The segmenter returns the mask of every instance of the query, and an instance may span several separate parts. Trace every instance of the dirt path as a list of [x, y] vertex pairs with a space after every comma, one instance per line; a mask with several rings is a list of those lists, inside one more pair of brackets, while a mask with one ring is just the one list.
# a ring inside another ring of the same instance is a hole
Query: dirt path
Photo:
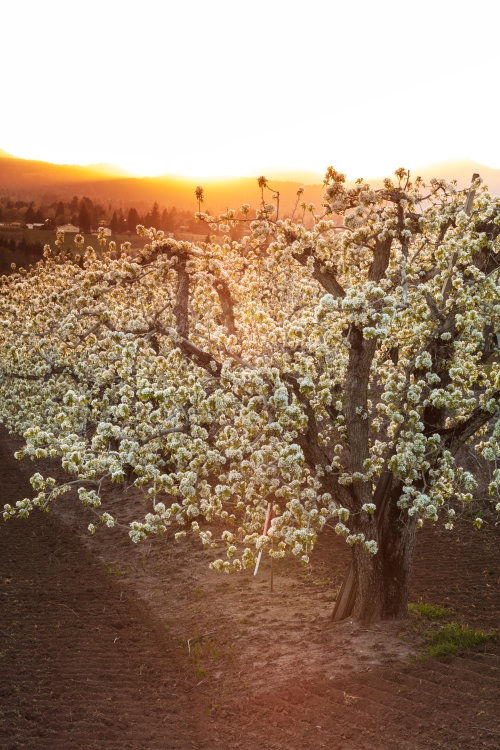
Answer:
[[[135, 548], [115, 530], [87, 537], [85, 510], [69, 499], [48, 516], [37, 513], [29, 520], [0, 524], [0, 750], [83, 748], [153, 750], [176, 748], [268, 750], [397, 750], [500, 748], [500, 646], [491, 643], [471, 653], [411, 665], [404, 659], [409, 647], [400, 626], [378, 625], [369, 630], [346, 622], [333, 628], [328, 616], [347, 558], [345, 546], [333, 532], [324, 535], [311, 568], [301, 572], [283, 560], [276, 572], [274, 594], [270, 594], [266, 562], [257, 580], [248, 572], [240, 576], [218, 576], [207, 570], [207, 554], [192, 540], [181, 546], [159, 538]], [[456, 620], [478, 627], [498, 628], [500, 607], [499, 532], [492, 525], [480, 536], [464, 525], [444, 541], [440, 529], [426, 529], [419, 538], [411, 600], [452, 606]], [[2, 502], [13, 502], [29, 493], [27, 478], [5, 442], [0, 443]], [[136, 511], [140, 496], [114, 494], [108, 499], [121, 518]], [[189, 657], [186, 639], [209, 633], [204, 639], [191, 642]]]

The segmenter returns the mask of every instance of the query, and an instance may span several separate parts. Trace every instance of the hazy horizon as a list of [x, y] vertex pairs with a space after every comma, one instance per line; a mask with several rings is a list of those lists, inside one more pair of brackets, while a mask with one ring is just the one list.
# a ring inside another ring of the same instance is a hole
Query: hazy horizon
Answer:
[[[315, 185], [321, 183], [326, 169], [331, 164], [325, 164], [324, 171], [307, 170], [299, 167], [275, 168], [271, 167], [256, 169], [251, 173], [208, 174], [170, 171], [161, 171], [149, 174], [131, 172], [121, 165], [107, 161], [95, 163], [87, 163], [50, 161], [40, 158], [32, 158], [7, 152], [0, 147], [0, 159], [15, 159], [20, 161], [41, 163], [58, 167], [81, 169], [87, 169], [108, 177], [124, 178], [177, 179], [189, 181], [193, 180], [224, 181], [253, 178], [263, 174], [269, 179], [274, 179], [283, 182], [301, 182], [305, 184]], [[375, 180], [392, 176], [397, 168], [403, 166], [415, 174], [435, 168], [446, 168], [447, 171], [455, 167], [460, 171], [467, 166], [482, 166], [489, 171], [500, 171], [500, 167], [496, 167], [484, 162], [479, 162], [467, 156], [462, 156], [430, 162], [417, 164], [400, 164], [394, 165], [379, 173], [361, 174], [355, 173], [346, 175], [347, 182], [362, 177], [366, 180]]]
[[[213, 215], [232, 207], [237, 210], [246, 202], [254, 209], [262, 201], [256, 178], [263, 172], [256, 170], [252, 176], [224, 176], [210, 177], [168, 174], [152, 176], [131, 176], [113, 165], [66, 165], [4, 156], [0, 153], [0, 195], [41, 203], [49, 203], [60, 200], [71, 201], [74, 196], [87, 197], [98, 203], [110, 202], [123, 207], [139, 206], [151, 208], [154, 202], [164, 207], [174, 207], [196, 213], [197, 205], [194, 194], [196, 186], [201, 184], [205, 191], [204, 209]], [[468, 188], [473, 173], [478, 172], [492, 194], [500, 195], [500, 171], [468, 159], [444, 161], [424, 166], [398, 165], [378, 176], [365, 173], [354, 177], [362, 177], [375, 188], [382, 187], [383, 178], [392, 176], [398, 166], [409, 166], [412, 177], [419, 175], [428, 183], [433, 177], [449, 180], [456, 179], [460, 189]], [[324, 201], [323, 173], [289, 170], [277, 175], [267, 170], [263, 173], [268, 179], [271, 190], [280, 192], [281, 215], [291, 215], [296, 203], [298, 186], [305, 186], [304, 200], [315, 205], [319, 209]], [[353, 186], [353, 178], [347, 181], [347, 186]]]

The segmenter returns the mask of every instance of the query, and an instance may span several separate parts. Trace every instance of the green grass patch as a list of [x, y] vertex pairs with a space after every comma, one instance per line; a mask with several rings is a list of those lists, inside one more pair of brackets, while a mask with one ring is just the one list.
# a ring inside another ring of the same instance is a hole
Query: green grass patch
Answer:
[[458, 653], [477, 646], [500, 638], [500, 631], [492, 631], [474, 630], [465, 625], [461, 625], [455, 622], [444, 625], [438, 629], [425, 632], [424, 637], [428, 645], [424, 652], [416, 657], [413, 661], [421, 661], [435, 657]]
[[420, 603], [416, 604], [408, 604], [408, 612], [411, 614], [415, 614], [431, 620], [439, 620], [447, 617], [452, 614], [452, 610], [441, 606], [436, 606], [429, 604]]

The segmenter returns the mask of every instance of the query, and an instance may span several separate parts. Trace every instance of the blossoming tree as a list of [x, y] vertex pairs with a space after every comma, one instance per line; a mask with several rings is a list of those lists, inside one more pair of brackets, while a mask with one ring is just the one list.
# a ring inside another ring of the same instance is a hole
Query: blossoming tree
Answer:
[[[265, 201], [266, 179], [260, 178], [263, 201], [251, 218], [249, 206], [213, 218], [202, 212], [203, 190], [197, 189], [198, 219], [228, 235], [233, 224], [244, 221], [250, 233], [240, 242], [180, 243], [153, 229], [137, 228], [151, 240], [137, 256], [102, 237], [100, 257], [77, 236], [81, 255], [63, 254], [61, 236], [38, 267], [2, 278], [0, 293], [0, 418], [9, 429], [25, 438], [19, 457], [60, 457], [68, 479], [63, 485], [37, 472], [31, 480], [35, 495], [4, 507], [4, 517], [25, 516], [36, 506], [44, 509], [73, 487], [96, 516], [89, 529], [121, 522], [105, 510], [106, 482], [142, 488], [151, 503], [148, 514], [127, 527], [134, 543], [177, 525], [176, 540], [188, 533], [198, 535], [205, 546], [223, 546], [226, 556], [211, 565], [226, 572], [252, 566], [260, 549], [280, 558], [289, 551], [306, 564], [319, 532], [328, 520], [352, 548], [350, 584], [340, 598], [341, 614], [365, 620], [405, 617], [416, 530], [441, 518], [449, 529], [456, 513], [470, 503], [476, 480], [456, 460], [460, 447], [471, 441], [486, 459], [495, 460], [500, 453], [500, 368], [496, 333], [499, 329], [500, 199], [491, 196], [478, 178], [465, 194], [441, 179], [427, 186], [401, 169], [377, 191], [361, 180], [347, 190], [343, 176], [330, 167], [325, 178], [325, 202], [320, 212], [297, 197], [298, 218], [280, 218], [275, 206]], [[262, 532], [269, 501], [276, 513], [265, 536]], [[215, 519], [225, 528], [217, 543], [208, 524]], [[495, 503], [500, 483], [496, 463], [490, 490]]]

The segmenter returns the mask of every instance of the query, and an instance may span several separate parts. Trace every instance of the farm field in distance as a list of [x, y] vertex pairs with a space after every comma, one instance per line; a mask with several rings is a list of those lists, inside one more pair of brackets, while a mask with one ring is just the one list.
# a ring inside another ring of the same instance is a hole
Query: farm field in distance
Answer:
[[[4, 237], [8, 239], [20, 240], [24, 239], [29, 243], [50, 244], [55, 250], [56, 229], [48, 230], [42, 229], [14, 228], [0, 225], [0, 237]], [[136, 234], [122, 234], [106, 238], [108, 242], [113, 240], [119, 245], [124, 242], [129, 241], [133, 248], [141, 248], [147, 243], [147, 238], [140, 237]], [[85, 242], [84, 247], [91, 246], [96, 250], [100, 248], [96, 234], [84, 233]], [[65, 233], [65, 238], [64, 247], [74, 251], [75, 247], [74, 238], [77, 233]]]
[[[29, 243], [39, 243], [43, 245], [48, 244], [55, 250], [56, 230], [33, 229], [23, 228], [15, 228], [0, 225], [0, 238], [4, 237], [9, 240], [13, 239], [17, 241], [24, 239]], [[110, 236], [106, 238], [108, 245], [110, 241], [115, 241], [118, 249], [123, 242], [130, 242], [132, 250], [141, 248], [150, 241], [148, 237], [142, 237], [135, 233], [125, 233]], [[189, 241], [204, 241], [206, 234], [195, 234], [187, 232], [174, 232], [174, 239]], [[85, 239], [84, 247], [91, 246], [97, 251], [101, 250], [97, 239], [97, 234], [87, 233], [82, 233]], [[65, 233], [64, 248], [74, 253], [76, 247], [74, 241], [75, 233]], [[214, 242], [221, 243], [223, 238], [215, 236]]]

